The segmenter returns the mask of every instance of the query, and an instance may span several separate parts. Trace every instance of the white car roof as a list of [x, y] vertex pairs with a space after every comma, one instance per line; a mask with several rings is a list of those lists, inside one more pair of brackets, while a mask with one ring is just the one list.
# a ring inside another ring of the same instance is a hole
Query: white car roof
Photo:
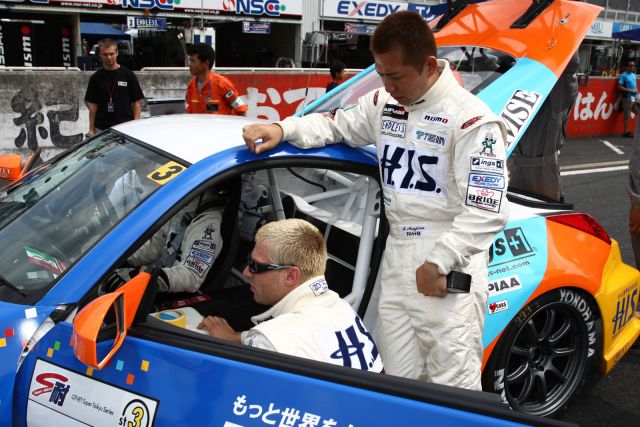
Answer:
[[177, 114], [160, 116], [131, 121], [113, 127], [113, 129], [193, 164], [211, 155], [230, 148], [245, 145], [242, 136], [242, 127], [252, 123], [265, 121], [238, 116], [228, 116], [205, 114]]

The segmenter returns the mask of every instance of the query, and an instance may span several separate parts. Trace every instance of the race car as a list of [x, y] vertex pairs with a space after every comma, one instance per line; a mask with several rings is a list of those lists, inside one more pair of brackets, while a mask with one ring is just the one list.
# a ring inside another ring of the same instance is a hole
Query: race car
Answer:
[[[454, 425], [561, 425], [555, 420], [536, 417], [560, 414], [582, 383], [591, 364], [597, 362], [606, 374], [640, 335], [640, 319], [635, 317], [640, 279], [638, 271], [622, 263], [617, 243], [587, 214], [573, 212], [569, 205], [509, 191], [512, 217], [491, 248], [483, 378], [486, 392], [467, 391], [317, 362], [238, 345], [210, 337], [196, 327], [204, 315], [224, 316], [237, 331], [251, 327], [250, 316], [265, 309], [254, 302], [241, 273], [257, 227], [266, 222], [297, 216], [315, 224], [325, 235], [330, 256], [326, 275], [329, 285], [352, 305], [375, 337], [380, 262], [387, 232], [380, 201], [379, 166], [373, 147], [354, 149], [342, 143], [304, 151], [285, 143], [259, 156], [247, 151], [240, 130], [252, 119], [200, 115], [168, 115], [120, 124], [46, 162], [0, 192], [0, 241], [4, 242], [0, 268], [0, 316], [5, 334], [0, 339], [0, 425], [171, 425], [260, 426], [264, 425], [375, 426], [439, 424]], [[508, 148], [511, 153], [600, 9], [585, 3], [562, 0], [541, 2], [495, 0], [456, 8], [439, 20], [437, 36], [442, 55], [456, 65], [462, 82], [501, 116], [525, 91], [536, 99], [513, 129]], [[128, 267], [130, 257], [185, 206], [212, 189], [225, 197], [221, 231], [223, 242], [198, 294], [159, 294], [154, 264], [118, 289], [107, 285], [115, 270]], [[346, 105], [381, 84], [372, 67], [309, 107], [308, 113]], [[475, 55], [493, 55], [505, 65], [488, 71], [475, 67]], [[498, 164], [479, 163], [477, 168], [499, 168]]]

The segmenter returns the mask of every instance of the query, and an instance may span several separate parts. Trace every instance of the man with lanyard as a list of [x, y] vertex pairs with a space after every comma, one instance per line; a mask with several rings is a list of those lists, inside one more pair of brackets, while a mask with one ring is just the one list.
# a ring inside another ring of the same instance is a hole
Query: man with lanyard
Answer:
[[96, 132], [127, 121], [140, 119], [141, 109], [140, 102], [144, 97], [141, 87], [134, 73], [117, 63], [118, 51], [116, 41], [107, 38], [99, 41], [99, 53], [103, 68], [95, 72], [90, 78], [85, 97], [85, 102], [89, 111], [89, 129], [87, 136], [93, 136]]
[[187, 52], [189, 57], [189, 70], [193, 78], [188, 85], [185, 98], [185, 108], [187, 113], [205, 114], [246, 115], [248, 107], [241, 99], [238, 92], [231, 81], [225, 77], [211, 71], [215, 61], [215, 52], [210, 45], [203, 43], [196, 43], [189, 48]]
[[[506, 131], [504, 124], [483, 102], [458, 84], [446, 60], [438, 59], [434, 36], [423, 18], [415, 12], [401, 11], [387, 16], [377, 27], [371, 39], [371, 50], [384, 88], [371, 90], [354, 104], [325, 113], [288, 118], [274, 124], [245, 126], [243, 136], [250, 152], [261, 153], [285, 140], [298, 147], [315, 147], [344, 141], [352, 146], [376, 145], [381, 175], [382, 196], [390, 229], [382, 262], [377, 341], [388, 374], [476, 390], [481, 390], [482, 338], [488, 293], [488, 252], [497, 232], [501, 231], [508, 220], [507, 175], [504, 167]], [[470, 290], [466, 293], [448, 292], [447, 276], [456, 277], [455, 271], [472, 276]]]
[[265, 224], [256, 232], [255, 244], [243, 273], [251, 284], [256, 303], [273, 306], [263, 313], [253, 317], [254, 327], [242, 333], [234, 331], [223, 318], [212, 316], [205, 317], [198, 327], [206, 330], [213, 336], [250, 346], [347, 367], [376, 372], [382, 372], [382, 362], [373, 339], [352, 307], [335, 292], [330, 290], [324, 276], [327, 259], [326, 244], [322, 235], [315, 226], [301, 219], [286, 219]]
[[625, 71], [620, 76], [618, 82], [618, 88], [622, 93], [621, 103], [624, 115], [623, 119], [624, 129], [623, 137], [633, 138], [634, 134], [628, 130], [630, 114], [631, 114], [633, 105], [637, 100], [638, 93], [637, 86], [637, 77], [635, 73], [635, 62], [631, 60], [626, 63]]

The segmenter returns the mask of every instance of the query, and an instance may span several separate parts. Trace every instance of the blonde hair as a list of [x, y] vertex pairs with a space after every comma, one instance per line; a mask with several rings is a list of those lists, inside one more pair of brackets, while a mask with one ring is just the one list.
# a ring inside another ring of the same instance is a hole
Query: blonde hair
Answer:
[[274, 221], [266, 224], [259, 229], [255, 237], [256, 242], [267, 243], [269, 259], [274, 263], [288, 265], [294, 265], [300, 269], [302, 274], [301, 280], [305, 281], [315, 276], [324, 275], [327, 259], [327, 251], [326, 244], [322, 235], [314, 225], [302, 219], [287, 219], [279, 221]]

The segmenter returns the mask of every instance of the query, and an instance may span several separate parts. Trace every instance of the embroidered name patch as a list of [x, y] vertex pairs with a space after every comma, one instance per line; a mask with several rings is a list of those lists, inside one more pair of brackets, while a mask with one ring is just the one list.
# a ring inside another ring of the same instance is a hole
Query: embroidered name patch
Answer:
[[401, 237], [407, 239], [420, 238], [426, 235], [427, 229], [426, 225], [420, 224], [414, 224], [410, 225], [399, 225], [399, 232]]
[[118, 86], [123, 87], [127, 87], [128, 83], [127, 81], [118, 81]]

